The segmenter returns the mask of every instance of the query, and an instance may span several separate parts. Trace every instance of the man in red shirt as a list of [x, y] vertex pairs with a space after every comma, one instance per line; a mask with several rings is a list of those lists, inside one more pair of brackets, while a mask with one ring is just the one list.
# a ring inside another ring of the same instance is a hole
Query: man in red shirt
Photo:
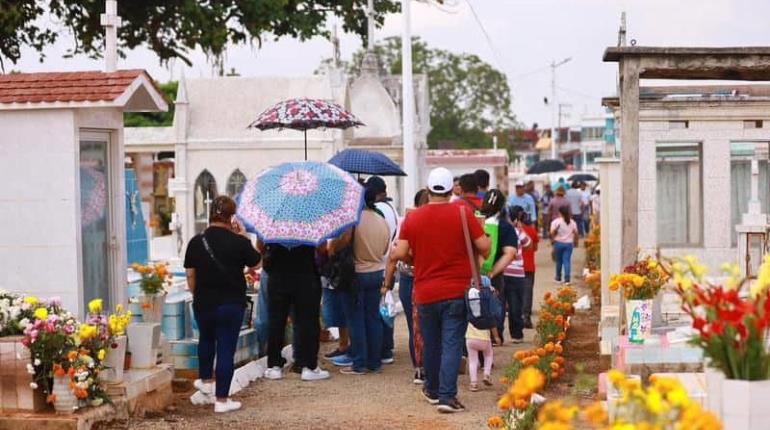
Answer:
[[481, 210], [483, 203], [483, 199], [478, 197], [478, 189], [479, 189], [476, 178], [473, 174], [466, 174], [459, 177], [459, 182], [462, 192], [460, 196], [453, 203], [456, 205], [467, 205], [473, 212]]
[[524, 328], [533, 329], [533, 324], [531, 318], [533, 302], [533, 294], [536, 265], [535, 264], [535, 254], [538, 248], [539, 238], [536, 225], [531, 219], [523, 224], [523, 228], [526, 233], [532, 240], [531, 246], [527, 247], [523, 250], [523, 256], [525, 276], [523, 308]]
[[439, 411], [448, 413], [461, 411], [465, 408], [457, 399], [457, 382], [467, 322], [464, 295], [472, 276], [460, 211], [465, 211], [467, 226], [475, 252], [486, 258], [492, 245], [468, 205], [457, 206], [449, 203], [453, 182], [452, 174], [446, 168], [437, 168], [431, 171], [428, 180], [429, 204], [409, 213], [402, 225], [398, 242], [390, 257], [396, 261], [409, 259], [412, 255], [415, 271], [414, 292], [423, 340], [423, 350], [426, 381], [423, 390], [423, 395], [432, 404], [437, 404]]

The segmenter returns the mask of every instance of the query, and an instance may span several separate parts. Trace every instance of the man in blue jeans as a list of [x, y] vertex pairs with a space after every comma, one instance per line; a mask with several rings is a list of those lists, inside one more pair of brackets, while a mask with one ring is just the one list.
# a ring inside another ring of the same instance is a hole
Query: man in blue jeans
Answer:
[[[457, 398], [457, 382], [467, 322], [464, 296], [472, 276], [470, 260], [479, 254], [487, 258], [492, 244], [470, 208], [465, 205], [453, 205], [449, 203], [453, 185], [453, 174], [445, 168], [436, 168], [430, 172], [428, 180], [429, 204], [411, 212], [402, 225], [398, 243], [389, 257], [396, 261], [408, 261], [412, 257], [415, 274], [414, 292], [423, 340], [423, 361], [426, 378], [422, 393], [430, 404], [437, 405], [440, 412], [448, 413], [459, 412], [465, 409]], [[464, 232], [463, 218], [468, 231], [473, 255], [469, 256]]]

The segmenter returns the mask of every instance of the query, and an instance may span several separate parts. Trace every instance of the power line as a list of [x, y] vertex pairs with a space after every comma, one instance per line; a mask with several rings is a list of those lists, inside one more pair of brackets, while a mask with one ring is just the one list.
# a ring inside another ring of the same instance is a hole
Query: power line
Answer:
[[483, 34], [489, 47], [493, 54], [495, 58], [495, 62], [498, 63], [496, 67], [503, 69], [502, 64], [501, 57], [499, 53], [495, 47], [493, 42], [486, 29], [480, 19], [480, 18], [475, 9], [469, 0], [465, 0], [471, 11], [475, 21], [479, 27]]

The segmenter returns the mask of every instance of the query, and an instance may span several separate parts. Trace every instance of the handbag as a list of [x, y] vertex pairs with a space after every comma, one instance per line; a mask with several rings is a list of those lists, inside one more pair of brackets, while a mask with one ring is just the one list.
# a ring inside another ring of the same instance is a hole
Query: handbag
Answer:
[[491, 287], [482, 285], [479, 275], [478, 261], [475, 257], [470, 236], [467, 216], [464, 207], [460, 207], [461, 219], [466, 247], [472, 274], [469, 286], [466, 290], [465, 299], [468, 321], [470, 323], [479, 330], [488, 330], [497, 326], [497, 322], [501, 314], [502, 309], [500, 303]]
[[328, 258], [324, 264], [320, 268], [321, 275], [328, 279], [330, 288], [342, 292], [354, 293], [355, 281], [355, 268], [354, 249], [355, 227], [351, 235], [351, 239], [350, 243]]

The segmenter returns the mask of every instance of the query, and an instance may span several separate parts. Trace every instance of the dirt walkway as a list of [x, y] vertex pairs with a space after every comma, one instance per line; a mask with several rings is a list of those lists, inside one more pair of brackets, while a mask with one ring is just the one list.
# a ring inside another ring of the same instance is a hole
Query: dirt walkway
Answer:
[[[466, 412], [450, 415], [441, 415], [420, 396], [420, 388], [412, 383], [412, 371], [407, 349], [407, 332], [404, 318], [400, 317], [396, 322], [396, 363], [384, 367], [381, 374], [361, 376], [347, 376], [339, 374], [330, 364], [322, 365], [333, 372], [331, 380], [316, 382], [302, 382], [295, 373], [280, 381], [258, 380], [234, 397], [245, 405], [241, 411], [224, 415], [214, 415], [211, 406], [191, 406], [188, 400], [189, 394], [179, 394], [175, 401], [174, 410], [163, 416], [133, 421], [127, 424], [130, 429], [205, 429], [228, 428], [255, 429], [335, 429], [346, 430], [359, 428], [390, 429], [485, 429], [487, 417], [496, 413], [496, 401], [506, 388], [498, 384], [473, 394], [467, 390], [469, 379], [463, 374], [458, 381], [460, 391], [458, 397], [466, 406]], [[550, 245], [545, 244], [537, 254], [538, 274], [536, 278], [535, 309], [544, 292], [558, 288], [553, 281], [554, 268], [550, 258]], [[502, 347], [495, 348], [495, 381], [502, 368], [510, 363], [512, 354], [516, 349], [529, 347], [534, 330], [525, 330], [526, 342], [516, 347], [509, 343]], [[583, 264], [583, 250], [579, 249], [573, 258], [574, 278], [581, 273]], [[323, 353], [333, 348], [333, 344], [322, 344]]]

